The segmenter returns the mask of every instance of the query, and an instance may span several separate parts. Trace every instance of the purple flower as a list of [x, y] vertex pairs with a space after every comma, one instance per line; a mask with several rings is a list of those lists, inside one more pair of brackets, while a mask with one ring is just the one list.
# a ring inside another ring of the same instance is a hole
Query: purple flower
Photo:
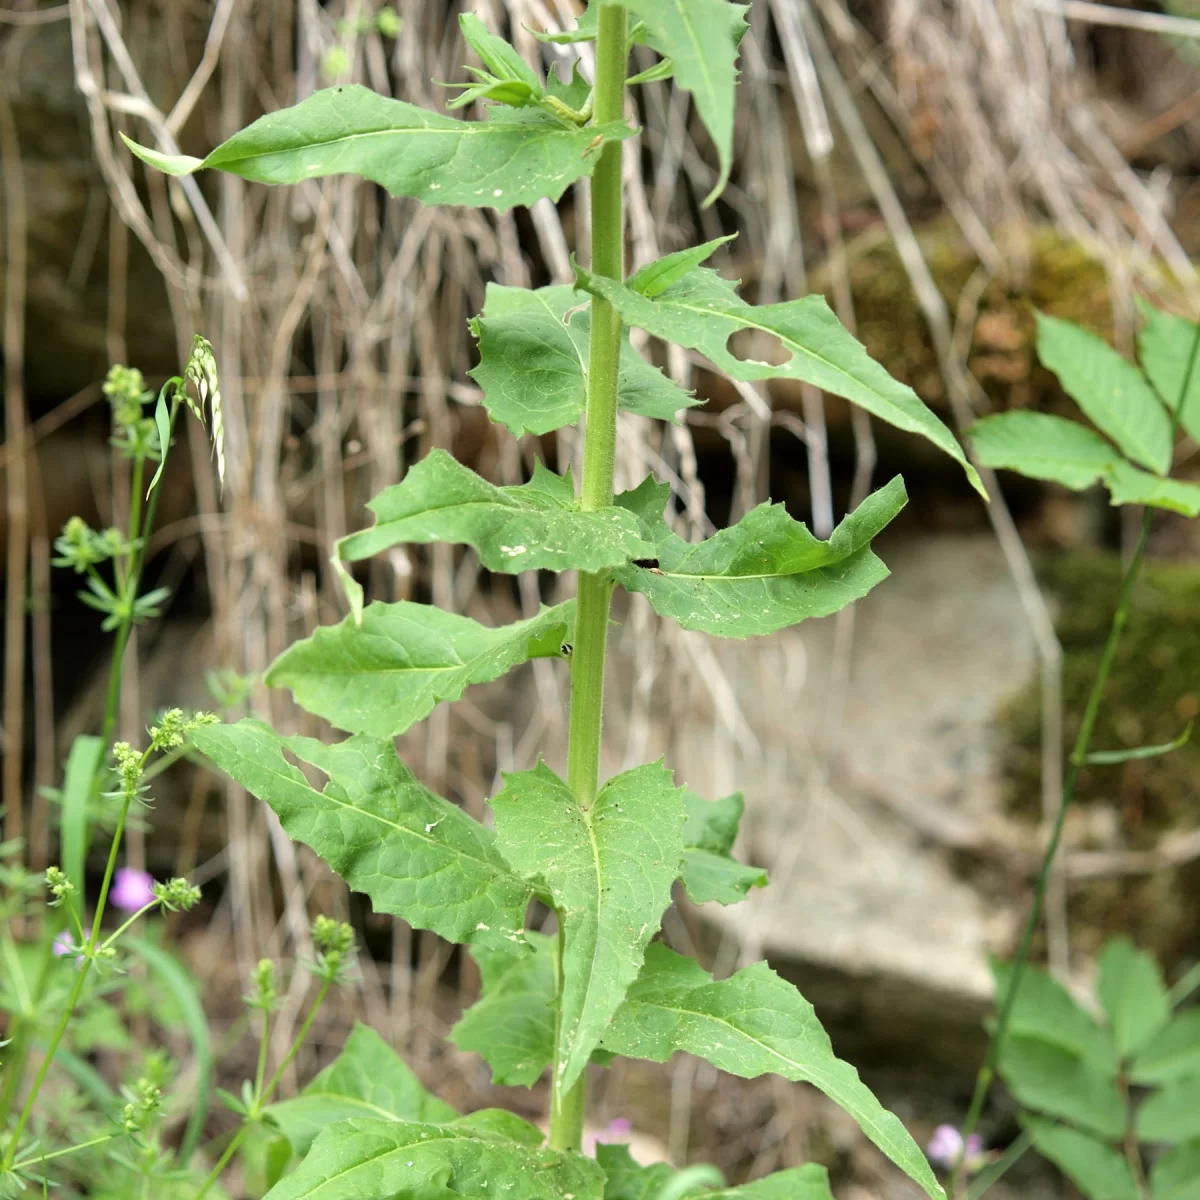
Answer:
[[585, 1134], [583, 1141], [583, 1152], [589, 1155], [595, 1154], [597, 1144], [607, 1144], [628, 1141], [632, 1134], [632, 1125], [630, 1119], [619, 1117], [611, 1120], [603, 1132]]
[[148, 873], [130, 868], [121, 868], [116, 871], [114, 883], [110, 893], [110, 900], [114, 907], [129, 913], [136, 912], [154, 901], [153, 879]]
[[73, 938], [68, 931], [64, 930], [55, 937], [52, 944], [52, 951], [55, 957], [64, 957], [74, 952], [76, 948]]
[[932, 1137], [926, 1148], [927, 1155], [933, 1162], [950, 1171], [957, 1165], [960, 1157], [964, 1158], [967, 1172], [978, 1171], [984, 1162], [982, 1138], [977, 1134], [973, 1134], [966, 1140], [965, 1151], [962, 1135], [958, 1129], [951, 1125], [943, 1124], [936, 1128]]

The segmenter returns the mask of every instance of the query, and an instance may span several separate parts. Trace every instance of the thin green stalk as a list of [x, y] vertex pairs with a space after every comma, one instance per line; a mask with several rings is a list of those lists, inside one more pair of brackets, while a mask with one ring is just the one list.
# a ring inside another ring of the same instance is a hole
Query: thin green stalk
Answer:
[[[1134, 588], [1145, 556], [1154, 510], [1148, 506], [1144, 512], [1135, 549], [1126, 569], [1119, 598], [1099, 667], [1090, 692], [1072, 754], [1058, 809], [1036, 882], [1032, 904], [1012, 966], [1008, 986], [983, 1064], [980, 1068], [962, 1132], [964, 1146], [976, 1130], [996, 1069], [1042, 910], [1052, 868], [1060, 843], [1067, 813], [1073, 801], [1079, 776], [1087, 757], [1100, 708], [1122, 635], [1128, 622]], [[1174, 408], [1171, 435], [1174, 441], [1200, 350], [1200, 325], [1197, 325], [1180, 393]], [[965, 1175], [965, 1159], [961, 1155], [953, 1173], [951, 1195], [961, 1195]]]
[[215, 1164], [196, 1195], [195, 1200], [202, 1200], [224, 1171], [248, 1134], [251, 1128], [250, 1122], [245, 1122], [238, 1129]]
[[1198, 963], [1181, 977], [1179, 981], [1170, 989], [1169, 998], [1172, 1008], [1177, 1007], [1200, 988], [1200, 963]]
[[291, 1046], [263, 1091], [256, 1098], [256, 1106], [258, 1110], [269, 1101], [287, 1068], [291, 1063], [305, 1041], [313, 1023], [325, 1000], [333, 984], [333, 978], [324, 978], [316, 999]]
[[13, 1163], [13, 1170], [26, 1169], [35, 1165], [39, 1165], [70, 1154], [109, 1142], [115, 1138], [117, 1134], [110, 1133], [98, 1136], [90, 1140], [64, 1148], [42, 1155], [38, 1155]]
[[[589, 811], [598, 790], [602, 724], [605, 652], [612, 583], [602, 576], [580, 573], [578, 589], [575, 644], [571, 670], [571, 706], [569, 728], [568, 784], [583, 811]], [[608, 302], [596, 296], [592, 301], [590, 347], [581, 507], [589, 512], [612, 504], [617, 418], [617, 397], [622, 329], [620, 318]], [[591, 185], [591, 268], [593, 272], [619, 281], [624, 275], [624, 223], [621, 143], [612, 141], [602, 147]], [[608, 5], [600, 9], [593, 114], [597, 126], [624, 119], [626, 66], [628, 55], [626, 9]], [[586, 1105], [586, 1080], [583, 1076], [565, 1093], [559, 1085], [556, 1032], [556, 1075], [551, 1092], [550, 1145], [559, 1149], [580, 1149]]]

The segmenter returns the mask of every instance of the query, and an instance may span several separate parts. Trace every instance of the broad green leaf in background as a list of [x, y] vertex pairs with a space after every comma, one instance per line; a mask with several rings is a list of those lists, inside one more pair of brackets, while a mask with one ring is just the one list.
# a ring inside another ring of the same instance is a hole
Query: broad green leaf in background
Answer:
[[401, 1123], [355, 1118], [325, 1128], [298, 1169], [268, 1192], [266, 1200], [425, 1200], [435, 1197], [471, 1197], [475, 1200], [555, 1200], [603, 1200], [603, 1175], [596, 1162], [580, 1155], [536, 1148], [543, 1139], [541, 1132], [508, 1113], [494, 1110], [447, 1124]]
[[1108, 1144], [1092, 1136], [1051, 1121], [1024, 1115], [1021, 1120], [1032, 1137], [1035, 1146], [1042, 1155], [1057, 1165], [1076, 1185], [1088, 1200], [1139, 1200], [1137, 1187], [1127, 1160]]
[[1194, 1076], [1200, 1076], [1200, 1008], [1193, 1008], [1179, 1014], [1142, 1048], [1132, 1064], [1131, 1077], [1135, 1083], [1145, 1085], [1173, 1083]]
[[1163, 478], [1144, 472], [1124, 462], [1118, 462], [1106, 479], [1113, 505], [1140, 504], [1174, 511], [1190, 517], [1200, 516], [1200, 485], [1179, 480]]
[[1200, 1200], [1200, 1138], [1176, 1146], [1155, 1163], [1150, 1172], [1150, 1186], [1152, 1200]]
[[1159, 966], [1155, 959], [1145, 952], [1136, 949], [1127, 937], [1116, 937], [1107, 942], [1099, 959], [1098, 996], [1109, 1020], [1118, 1054], [1124, 1057], [1137, 1052], [1169, 1022], [1170, 1004]]
[[[532, 290], [500, 286], [488, 284], [483, 312], [470, 325], [479, 342], [481, 363], [469, 372], [484, 391], [484, 402], [492, 419], [506, 426], [516, 437], [525, 432], [541, 435], [577, 421], [585, 409], [590, 329], [590, 300], [566, 284]], [[658, 419], [674, 421], [680, 409], [700, 403], [643, 358], [627, 340], [623, 343], [618, 399], [621, 409]]]
[[659, 614], [669, 617], [685, 628], [736, 638], [771, 633], [811, 617], [827, 616], [864, 595], [887, 576], [887, 569], [871, 551], [869, 543], [907, 503], [903, 481], [899, 476], [870, 496], [840, 523], [826, 543], [816, 538], [805, 525], [791, 518], [782, 504], [761, 504], [733, 526], [698, 544], [687, 543], [669, 529], [662, 517], [668, 492], [666, 486], [648, 480], [636, 490], [619, 496], [616, 503], [640, 514], [647, 537], [654, 542], [658, 567], [621, 566], [613, 577], [628, 590], [644, 594]]
[[[843, 326], [820, 294], [784, 303], [755, 307], [737, 296], [734, 284], [707, 268], [697, 268], [652, 300], [625, 284], [576, 268], [578, 285], [610, 301], [627, 324], [640, 327], [655, 336], [699, 351], [732, 378], [748, 382], [772, 377], [802, 380], [851, 401], [886, 423], [926, 438], [963, 465], [972, 485], [986, 498], [984, 488], [950, 430], [929, 410], [911, 388], [893, 379]], [[727, 347], [731, 335], [747, 330], [777, 338], [789, 360], [779, 365], [737, 358]]]
[[1159, 1091], [1151, 1093], [1138, 1109], [1135, 1126], [1138, 1138], [1144, 1141], [1177, 1143], [1200, 1138], [1200, 1076], [1195, 1076], [1170, 1085]]
[[720, 1069], [747, 1079], [770, 1073], [813, 1084], [848, 1112], [880, 1150], [936, 1199], [943, 1196], [926, 1158], [897, 1117], [885, 1110], [849, 1064], [837, 1058], [812, 1007], [797, 990], [760, 962], [716, 982], [695, 962], [656, 942], [647, 950], [645, 966], [603, 1038], [603, 1048], [622, 1055], [665, 1063], [676, 1051], [701, 1056]]
[[[1110, 1033], [1073, 999], [1065, 989], [1044, 971], [1029, 966], [1022, 974], [1020, 988], [1012, 1012], [1008, 1029], [1010, 1034], [1043, 1041], [1085, 1060], [1096, 1073], [1105, 1078], [1115, 1078], [1119, 1063]], [[992, 959], [991, 966], [998, 998], [1007, 995], [1012, 969], [1009, 963]]]
[[668, 1163], [660, 1163], [644, 1166], [634, 1160], [627, 1146], [623, 1144], [601, 1144], [596, 1145], [596, 1158], [606, 1177], [604, 1200], [655, 1200], [665, 1185], [680, 1173]]
[[[1172, 416], [1179, 402], [1196, 334], [1196, 325], [1189, 320], [1160, 310], [1139, 298], [1137, 302], [1144, 322], [1139, 338], [1139, 353], [1143, 368], [1167, 410]], [[1181, 414], [1181, 425], [1193, 440], [1200, 442], [1200, 362], [1188, 385], [1188, 391]]]
[[710, 803], [688, 789], [684, 795], [686, 819], [683, 835], [684, 846], [681, 877], [690, 899], [697, 904], [713, 901], [726, 905], [741, 902], [752, 887], [764, 887], [767, 882], [766, 870], [745, 865], [730, 857], [744, 807], [743, 797], [740, 792]]
[[679, 872], [684, 817], [682, 793], [661, 763], [647, 764], [614, 777], [603, 786], [590, 809], [581, 808], [568, 786], [541, 762], [534, 770], [506, 775], [504, 789], [493, 799], [499, 850], [518, 872], [548, 888], [564, 931], [558, 1061], [554, 1063], [559, 1088], [565, 1093], [580, 1075], [641, 966], [645, 949], [670, 901], [671, 887]]
[[[193, 744], [220, 768], [275, 811], [289, 836], [311, 847], [355, 890], [368, 894], [376, 911], [399, 916], [417, 929], [429, 929], [454, 942], [521, 938], [530, 889], [515, 877], [495, 847], [495, 835], [452, 804], [425, 788], [398, 759], [390, 741], [360, 735], [329, 746], [305, 737], [282, 737], [261, 723], [247, 718], [235, 725], [214, 725], [195, 730]], [[281, 754], [284, 749], [323, 772], [330, 780], [320, 792]]]
[[274, 663], [265, 677], [269, 685], [289, 688], [300, 706], [348, 732], [387, 738], [401, 734], [414, 723], [425, 718], [440, 701], [458, 699], [469, 685], [491, 681], [531, 658], [560, 656], [573, 624], [574, 601], [544, 610], [536, 617], [498, 628], [487, 627], [469, 618], [431, 606], [407, 602], [369, 604], [359, 624], [350, 616], [335, 626], [318, 628], [311, 637], [294, 643]]
[[533, 478], [523, 485], [498, 487], [481, 478], [443, 450], [436, 449], [411, 468], [401, 482], [384, 490], [368, 504], [377, 517], [375, 526], [340, 540], [337, 553], [342, 562], [356, 561], [403, 543], [456, 542], [472, 545], [486, 569], [513, 574], [533, 569], [598, 571], [654, 554], [653, 547], [641, 537], [638, 522], [629, 512], [615, 508], [586, 512], [579, 509], [570, 477], [559, 477], [538, 462]]
[[1114, 1080], [1094, 1071], [1084, 1059], [1048, 1042], [1010, 1034], [1004, 1041], [999, 1063], [999, 1070], [1010, 1090], [1021, 1104], [1032, 1110], [1065, 1119], [1114, 1141], [1122, 1136], [1125, 1124], [1124, 1106]]
[[[731, 3], [727, 0], [621, 0], [622, 4], [644, 23], [648, 42], [661, 54], [673, 61], [675, 79], [682, 88], [692, 93], [697, 110], [717, 148], [720, 165], [719, 179], [707, 200], [712, 201], [723, 190], [732, 166], [735, 95], [737, 80], [737, 46], [746, 27], [745, 17], [749, 5]], [[730, 37], [731, 19], [735, 24], [735, 35]]]
[[801, 1167], [786, 1169], [743, 1185], [705, 1194], [706, 1200], [834, 1200], [826, 1167], [811, 1163]]
[[106, 749], [102, 739], [89, 735], [79, 735], [73, 741], [67, 758], [61, 800], [60, 837], [61, 866], [74, 889], [67, 902], [83, 924], [84, 899], [86, 895], [86, 860], [89, 842], [89, 812], [97, 786], [97, 779]]
[[1159, 475], [1166, 475], [1171, 461], [1171, 421], [1160, 400], [1139, 369], [1101, 339], [1070, 322], [1038, 313], [1038, 356], [1042, 364], [1055, 373], [1063, 387], [1093, 423], [1119, 446], [1125, 455]]
[[346, 1041], [341, 1053], [294, 1098], [270, 1105], [266, 1110], [268, 1118], [279, 1128], [297, 1155], [305, 1155], [320, 1132], [328, 1125], [352, 1117], [437, 1124], [455, 1120], [458, 1115], [453, 1108], [428, 1092], [407, 1065], [375, 1030], [358, 1023]]
[[573, 128], [536, 109], [490, 111], [487, 121], [462, 121], [383, 96], [357, 84], [321, 89], [297, 105], [268, 114], [232, 136], [203, 159], [162, 154], [124, 139], [132, 151], [151, 166], [170, 175], [187, 175], [203, 168], [223, 170], [260, 183], [285, 184], [341, 173], [359, 175], [386, 188], [392, 195], [413, 197], [426, 204], [485, 206], [500, 209], [532, 204], [545, 196], [557, 201], [569, 185], [593, 171], [601, 142], [628, 137], [632, 131], [622, 124]]
[[996, 469], [1012, 469], [1027, 477], [1053, 481], [1075, 490], [1084, 490], [1105, 478], [1122, 457], [1111, 444], [1093, 430], [1077, 422], [1044, 413], [1014, 411], [994, 415], [979, 420], [966, 432], [983, 465]]
[[481, 996], [452, 1029], [449, 1037], [460, 1049], [480, 1054], [492, 1069], [493, 1083], [506, 1086], [533, 1086], [553, 1056], [555, 1017], [555, 945], [552, 937], [528, 931], [525, 938], [534, 946], [534, 954], [523, 954], [499, 945], [472, 946], [471, 953], [479, 966], [482, 978]]

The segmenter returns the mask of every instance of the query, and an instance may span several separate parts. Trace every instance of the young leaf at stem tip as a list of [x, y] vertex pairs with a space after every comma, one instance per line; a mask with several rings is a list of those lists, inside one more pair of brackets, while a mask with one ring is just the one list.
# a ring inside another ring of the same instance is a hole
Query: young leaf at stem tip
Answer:
[[767, 873], [764, 869], [747, 866], [735, 860], [731, 854], [744, 808], [744, 800], [740, 792], [710, 803], [688, 789], [684, 796], [686, 819], [683, 835], [684, 847], [681, 871], [681, 879], [691, 901], [697, 904], [714, 901], [726, 906], [743, 901], [751, 888], [767, 886]]

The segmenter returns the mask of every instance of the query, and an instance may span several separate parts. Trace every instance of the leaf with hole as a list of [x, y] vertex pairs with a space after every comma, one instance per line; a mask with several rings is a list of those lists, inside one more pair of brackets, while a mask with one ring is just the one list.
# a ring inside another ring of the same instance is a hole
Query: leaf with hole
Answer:
[[1051, 1121], [1026, 1115], [1022, 1115], [1022, 1122], [1030, 1134], [1038, 1151], [1062, 1170], [1089, 1200], [1139, 1200], [1139, 1194], [1127, 1159], [1110, 1145], [1091, 1135]]
[[[390, 741], [359, 735], [331, 745], [300, 736], [282, 737], [260, 722], [248, 718], [235, 725], [215, 725], [196, 729], [191, 740], [213, 763], [274, 810], [289, 836], [313, 848], [352, 889], [368, 894], [376, 911], [399, 916], [418, 929], [428, 929], [455, 943], [492, 939], [521, 940], [530, 888], [513, 874], [495, 846], [495, 835], [456, 806], [425, 788], [399, 760]], [[285, 749], [327, 776], [328, 783], [319, 791], [282, 754]]]
[[532, 479], [523, 485], [498, 487], [481, 478], [444, 451], [437, 448], [410, 469], [401, 482], [384, 490], [368, 504], [377, 518], [374, 526], [339, 540], [336, 557], [343, 562], [361, 560], [396, 545], [410, 543], [457, 542], [472, 545], [486, 569], [510, 574], [534, 569], [599, 571], [654, 554], [654, 549], [641, 535], [638, 519], [620, 508], [583, 512], [578, 505], [570, 476], [560, 478], [538, 462]]
[[[589, 357], [590, 301], [565, 284], [531, 290], [488, 284], [483, 312], [470, 325], [479, 342], [481, 363], [469, 372], [484, 391], [484, 403], [491, 417], [519, 437], [523, 433], [544, 434], [578, 421], [586, 406], [586, 374]], [[680, 409], [700, 403], [650, 364], [627, 341], [623, 341], [618, 400], [621, 409], [652, 418], [674, 421]]]
[[299, 1168], [269, 1191], [265, 1200], [364, 1200], [368, 1197], [431, 1200], [435, 1197], [470, 1197], [481, 1200], [603, 1200], [603, 1175], [596, 1162], [581, 1155], [540, 1148], [542, 1133], [508, 1112], [489, 1109], [447, 1124], [409, 1123], [353, 1118], [328, 1127], [319, 1135]]
[[767, 886], [767, 873], [764, 869], [747, 866], [733, 859], [731, 854], [744, 808], [743, 794], [737, 793], [710, 803], [688, 789], [684, 795], [686, 819], [683, 835], [684, 846], [681, 877], [690, 899], [697, 904], [713, 901], [726, 905], [742, 902], [751, 888]]
[[493, 799], [499, 850], [520, 874], [548, 891], [564, 929], [558, 1058], [553, 1065], [561, 1093], [569, 1089], [580, 1075], [639, 970], [647, 946], [669, 904], [682, 853], [683, 799], [669, 772], [660, 764], [646, 764], [608, 780], [588, 807], [579, 804], [569, 787], [542, 762], [534, 770], [506, 775], [504, 789]]
[[686, 628], [734, 638], [772, 633], [809, 618], [830, 615], [863, 596], [889, 574], [870, 548], [870, 542], [907, 503], [903, 481], [899, 476], [870, 496], [840, 523], [827, 542], [820, 541], [801, 523], [790, 517], [782, 504], [761, 504], [734, 525], [695, 545], [683, 541], [662, 519], [669, 490], [649, 479], [636, 490], [619, 496], [616, 503], [640, 514], [646, 537], [654, 542], [657, 567], [621, 566], [612, 575], [628, 590], [644, 594], [657, 612]]
[[480, 968], [482, 980], [481, 996], [451, 1030], [450, 1039], [460, 1050], [477, 1052], [491, 1067], [493, 1083], [504, 1086], [533, 1086], [553, 1056], [555, 1020], [555, 939], [530, 931], [524, 936], [534, 946], [534, 954], [522, 954], [498, 944], [471, 947], [471, 953]]
[[1101, 339], [1073, 323], [1037, 313], [1038, 333], [1037, 345], [1039, 360], [1059, 378], [1061, 385], [1090, 420], [1119, 446], [1125, 455], [1161, 476], [1167, 472], [1171, 458], [1171, 421], [1153, 388], [1139, 369]]
[[468, 686], [495, 680], [519, 664], [535, 658], [561, 657], [563, 644], [570, 642], [574, 616], [574, 601], [543, 610], [537, 617], [494, 629], [469, 618], [430, 606], [406, 602], [369, 604], [358, 623], [350, 616], [337, 625], [317, 629], [311, 637], [294, 643], [274, 663], [265, 677], [269, 685], [289, 688], [298, 704], [344, 731], [383, 737], [397, 736], [428, 715], [439, 702], [460, 698]]
[[814, 1085], [849, 1113], [872, 1142], [932, 1197], [941, 1198], [943, 1194], [923, 1153], [898, 1119], [883, 1108], [848, 1063], [838, 1059], [812, 1007], [797, 990], [760, 962], [716, 982], [696, 963], [655, 942], [648, 950], [642, 971], [604, 1037], [603, 1047], [618, 1054], [664, 1063], [678, 1051], [700, 1056], [720, 1069], [747, 1079], [770, 1073]]
[[180, 177], [207, 168], [225, 171], [262, 184], [289, 184], [336, 174], [355, 174], [380, 185], [394, 196], [413, 197], [426, 204], [504, 208], [532, 204], [544, 197], [559, 200], [566, 188], [595, 169], [600, 144], [629, 136], [633, 131], [621, 124], [581, 128], [570, 127], [537, 109], [493, 109], [486, 121], [462, 121], [386, 97], [356, 84], [322, 89], [295, 106], [267, 114], [222, 143], [205, 158], [166, 155], [124, 139], [133, 153], [160, 171]]
[[428, 1092], [405, 1063], [374, 1029], [357, 1023], [338, 1057], [293, 1098], [273, 1104], [265, 1110], [268, 1118], [282, 1132], [297, 1155], [305, 1155], [320, 1132], [329, 1125], [354, 1116], [402, 1122], [440, 1123], [453, 1121], [458, 1115], [453, 1108]]
[[[748, 382], [772, 378], [796, 379], [843, 397], [890, 425], [924, 437], [962, 464], [973, 486], [986, 498], [986, 492], [954, 436], [909, 387], [893, 379], [836, 318], [821, 295], [756, 308], [737, 296], [734, 284], [707, 268], [697, 268], [652, 299], [628, 286], [576, 267], [577, 281], [585, 290], [609, 300], [626, 323], [643, 329], [657, 337], [699, 351], [733, 379]], [[727, 346], [731, 337], [746, 331], [777, 340], [788, 360], [778, 365], [735, 356]]]

